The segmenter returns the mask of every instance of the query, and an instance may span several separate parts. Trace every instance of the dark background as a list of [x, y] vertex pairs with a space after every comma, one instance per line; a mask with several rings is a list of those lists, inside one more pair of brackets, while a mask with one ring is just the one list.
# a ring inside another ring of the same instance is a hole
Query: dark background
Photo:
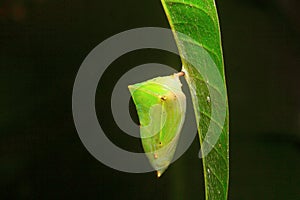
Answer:
[[[21, 0], [17, 1], [1, 0], [0, 6], [0, 199], [7, 199], [186, 199], [204, 199], [204, 188], [201, 162], [198, 158], [199, 144], [197, 139], [186, 153], [170, 167], [160, 179], [156, 178], [154, 173], [132, 174], [117, 171], [105, 166], [90, 155], [81, 142], [74, 126], [71, 106], [72, 88], [76, 74], [83, 60], [94, 47], [110, 36], [129, 29], [148, 26], [169, 27], [168, 23], [159, 0], [143, 1], [134, 0], [124, 1], [68, 0]], [[300, 93], [299, 89], [300, 61], [300, 4], [298, 0], [217, 0], [221, 25], [230, 107], [230, 182], [229, 199], [244, 200], [263, 199], [300, 200]], [[110, 110], [110, 96], [113, 85], [123, 73], [136, 65], [151, 62], [165, 63], [179, 69], [179, 60], [176, 56], [153, 50], [144, 50], [125, 55], [112, 64], [98, 84], [104, 86], [97, 91], [96, 106], [100, 123], [104, 126], [112, 141], [123, 148], [136, 151], [141, 151], [139, 142], [121, 132], [114, 122]]]

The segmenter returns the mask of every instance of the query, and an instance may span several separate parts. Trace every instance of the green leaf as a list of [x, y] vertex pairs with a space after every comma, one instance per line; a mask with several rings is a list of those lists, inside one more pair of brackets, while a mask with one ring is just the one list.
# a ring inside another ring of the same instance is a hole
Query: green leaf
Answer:
[[214, 0], [161, 0], [171, 27], [173, 31], [180, 54], [183, 66], [182, 70], [186, 73], [185, 77], [189, 86], [194, 107], [201, 147], [201, 154], [203, 157], [203, 162], [205, 185], [205, 192], [206, 200], [220, 200], [227, 199], [229, 175], [229, 127], [228, 102], [227, 98], [223, 59], [219, 24], [216, 7]]

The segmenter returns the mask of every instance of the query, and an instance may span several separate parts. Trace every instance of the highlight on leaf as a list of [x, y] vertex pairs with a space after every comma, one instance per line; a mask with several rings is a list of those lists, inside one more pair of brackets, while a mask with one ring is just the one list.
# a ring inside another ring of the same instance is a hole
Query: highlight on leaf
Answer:
[[159, 178], [168, 167], [172, 161], [178, 142], [181, 130], [184, 122], [186, 109], [186, 98], [181, 89], [182, 85], [179, 78], [180, 76], [185, 75], [181, 72], [170, 76], [159, 77], [140, 83], [128, 86], [130, 92], [136, 107], [140, 124], [140, 134], [143, 148], [147, 156], [150, 163], [157, 172]]

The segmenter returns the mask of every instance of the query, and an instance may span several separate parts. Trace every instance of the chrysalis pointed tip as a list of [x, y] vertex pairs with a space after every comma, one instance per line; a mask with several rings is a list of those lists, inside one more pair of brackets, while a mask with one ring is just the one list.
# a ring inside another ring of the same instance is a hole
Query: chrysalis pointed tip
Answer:
[[157, 170], [157, 178], [160, 178], [167, 168], [168, 167]]
[[161, 171], [157, 171], [157, 178], [161, 178], [159, 177], [163, 174], [162, 173]]

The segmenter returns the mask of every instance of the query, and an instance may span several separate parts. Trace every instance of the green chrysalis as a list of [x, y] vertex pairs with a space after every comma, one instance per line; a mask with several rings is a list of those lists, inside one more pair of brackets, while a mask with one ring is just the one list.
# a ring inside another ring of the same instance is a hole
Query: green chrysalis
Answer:
[[140, 83], [128, 86], [132, 97], [136, 107], [140, 123], [140, 132], [143, 148], [151, 164], [157, 172], [157, 176], [160, 177], [170, 164], [173, 158], [178, 141], [181, 129], [184, 121], [186, 109], [186, 98], [181, 89], [182, 85], [178, 77], [185, 74], [182, 72], [169, 76], [159, 77]]

